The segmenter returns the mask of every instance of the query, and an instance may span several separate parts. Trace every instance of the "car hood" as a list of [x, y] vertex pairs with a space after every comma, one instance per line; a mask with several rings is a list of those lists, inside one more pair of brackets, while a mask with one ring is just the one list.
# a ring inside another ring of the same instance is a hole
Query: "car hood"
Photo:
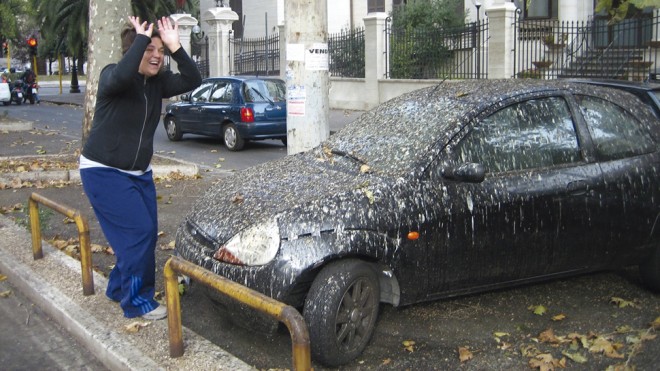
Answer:
[[347, 213], [352, 210], [364, 210], [364, 214], [374, 212], [373, 201], [382, 188], [383, 178], [362, 172], [354, 163], [355, 171], [348, 171], [344, 168], [335, 168], [329, 162], [316, 157], [310, 152], [286, 157], [251, 168], [216, 183], [194, 205], [186, 220], [205, 235], [221, 244], [248, 226], [275, 218], [279, 221], [281, 238], [295, 238], [296, 236], [341, 228], [354, 228], [365, 223], [366, 217], [346, 218]]

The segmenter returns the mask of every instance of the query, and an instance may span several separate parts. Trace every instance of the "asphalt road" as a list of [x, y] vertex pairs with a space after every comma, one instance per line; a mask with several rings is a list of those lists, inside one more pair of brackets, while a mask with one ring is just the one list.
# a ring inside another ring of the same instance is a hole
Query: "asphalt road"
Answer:
[[[660, 295], [651, 293], [642, 287], [636, 269], [595, 274], [400, 308], [383, 305], [373, 340], [362, 356], [342, 369], [349, 370], [425, 370], [429, 369], [446, 370], [503, 370], [539, 368], [543, 361], [557, 369], [563, 364], [571, 369], [588, 370], [604, 370], [611, 366], [634, 366], [638, 370], [656, 370], [660, 360], [660, 340], [651, 324], [660, 314]], [[157, 254], [163, 262], [170, 252], [163, 249], [171, 239], [188, 205], [213, 183], [251, 163], [287, 155], [279, 143], [261, 143], [240, 153], [230, 153], [212, 139], [192, 138], [179, 143], [169, 143], [161, 130], [155, 148], [169, 155], [203, 165], [202, 178], [195, 180], [169, 180], [156, 184], [162, 201], [159, 205], [160, 225], [163, 233]], [[291, 367], [291, 346], [288, 334], [283, 329], [271, 334], [249, 331], [220, 314], [199, 285], [193, 284], [182, 298], [183, 324], [259, 369], [285, 369]], [[82, 110], [72, 107], [43, 104], [39, 106], [11, 106], [12, 114], [27, 116], [36, 122], [36, 130], [22, 135], [21, 139], [2, 149], [2, 154], [18, 147], [24, 152], [37, 152], [44, 141], [48, 141], [50, 153], [70, 151], [76, 147]], [[79, 186], [73, 185], [65, 188], [48, 188], [39, 191], [93, 217]], [[23, 202], [29, 189], [21, 189], [8, 193], [2, 193], [2, 205]], [[67, 237], [59, 219], [51, 218], [50, 233]], [[94, 255], [94, 262], [100, 270], [107, 270], [113, 258]], [[97, 226], [91, 225], [91, 239], [97, 243], [103, 243], [103, 238]], [[548, 311], [544, 314], [533, 313], [540, 305]], [[595, 339], [600, 339], [600, 347], [593, 346]], [[319, 365], [314, 365], [317, 370], [324, 369]]]

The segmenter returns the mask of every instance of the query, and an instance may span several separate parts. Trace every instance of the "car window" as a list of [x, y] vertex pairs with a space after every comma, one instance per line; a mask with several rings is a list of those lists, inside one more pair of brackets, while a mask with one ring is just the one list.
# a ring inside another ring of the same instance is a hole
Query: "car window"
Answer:
[[599, 159], [604, 161], [624, 158], [651, 152], [655, 150], [655, 145], [651, 135], [636, 118], [617, 105], [597, 97], [579, 95], [577, 98], [596, 148], [596, 152]]
[[233, 92], [231, 83], [225, 82], [220, 82], [216, 84], [215, 89], [211, 95], [210, 101], [213, 102], [227, 103], [231, 103], [233, 99]]
[[481, 120], [458, 144], [454, 151], [459, 162], [466, 163], [471, 162], [483, 164], [488, 172], [493, 173], [547, 167], [576, 162], [581, 160], [578, 142], [572, 118], [566, 101], [560, 97], [529, 100], [506, 107]]
[[280, 80], [270, 79], [266, 80], [246, 80], [243, 85], [243, 90], [246, 102], [281, 102], [285, 101], [285, 91], [286, 91], [284, 82]]
[[195, 90], [193, 92], [191, 95], [191, 101], [194, 102], [204, 102], [208, 101], [208, 98], [213, 85], [211, 82], [205, 82], [199, 87]]

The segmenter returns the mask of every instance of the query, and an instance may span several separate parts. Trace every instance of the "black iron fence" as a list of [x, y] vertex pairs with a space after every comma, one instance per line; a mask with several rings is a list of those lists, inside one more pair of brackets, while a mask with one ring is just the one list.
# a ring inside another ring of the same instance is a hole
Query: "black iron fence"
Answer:
[[280, 75], [280, 57], [279, 34], [275, 34], [267, 37], [245, 39], [247, 38], [236, 39], [232, 39], [230, 45], [231, 50], [230, 54], [233, 52], [234, 57], [232, 75]]
[[329, 67], [331, 76], [355, 78], [365, 78], [365, 41], [364, 28], [355, 28], [357, 29], [342, 31], [340, 33], [328, 35], [328, 48], [330, 56]]
[[606, 18], [596, 18], [586, 21], [574, 21], [542, 20], [526, 21], [517, 17], [515, 30], [516, 34], [514, 65], [514, 77], [525, 78], [567, 78], [571, 77], [592, 78], [611, 78], [629, 80], [645, 80], [656, 70], [660, 51], [660, 43], [656, 42], [660, 28], [658, 17], [654, 17], [652, 13], [641, 13], [638, 17], [611, 24]]
[[388, 19], [386, 28], [388, 48], [388, 69], [387, 77], [399, 79], [470, 79], [487, 78], [487, 54], [485, 46], [488, 39], [488, 20], [467, 24], [463, 27], [443, 29], [421, 30], [403, 30], [392, 28]]
[[201, 37], [197, 37], [193, 35], [191, 38], [191, 56], [196, 63], [202, 77], [203, 78], [209, 77], [209, 45], [207, 36]]

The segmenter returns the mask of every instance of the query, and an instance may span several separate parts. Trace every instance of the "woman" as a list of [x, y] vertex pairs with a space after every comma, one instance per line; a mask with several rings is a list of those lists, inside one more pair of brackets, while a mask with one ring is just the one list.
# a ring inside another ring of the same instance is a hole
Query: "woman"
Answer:
[[[142, 317], [150, 321], [167, 317], [166, 308], [154, 300], [155, 288], [155, 250], [158, 230], [156, 196], [150, 163], [153, 153], [153, 137], [160, 119], [162, 100], [195, 89], [201, 82], [200, 73], [179, 42], [178, 25], [164, 17], [157, 21], [158, 30], [154, 30], [154, 23], [140, 22], [138, 17], [129, 16], [131, 26], [121, 33], [123, 56], [119, 63], [107, 65], [101, 72], [98, 87], [96, 105], [92, 127], [80, 157], [80, 171], [83, 187], [105, 235], [116, 255], [116, 264], [110, 273], [106, 295], [112, 300], [119, 302], [127, 318]], [[162, 70], [166, 46], [177, 63], [180, 74]]]

